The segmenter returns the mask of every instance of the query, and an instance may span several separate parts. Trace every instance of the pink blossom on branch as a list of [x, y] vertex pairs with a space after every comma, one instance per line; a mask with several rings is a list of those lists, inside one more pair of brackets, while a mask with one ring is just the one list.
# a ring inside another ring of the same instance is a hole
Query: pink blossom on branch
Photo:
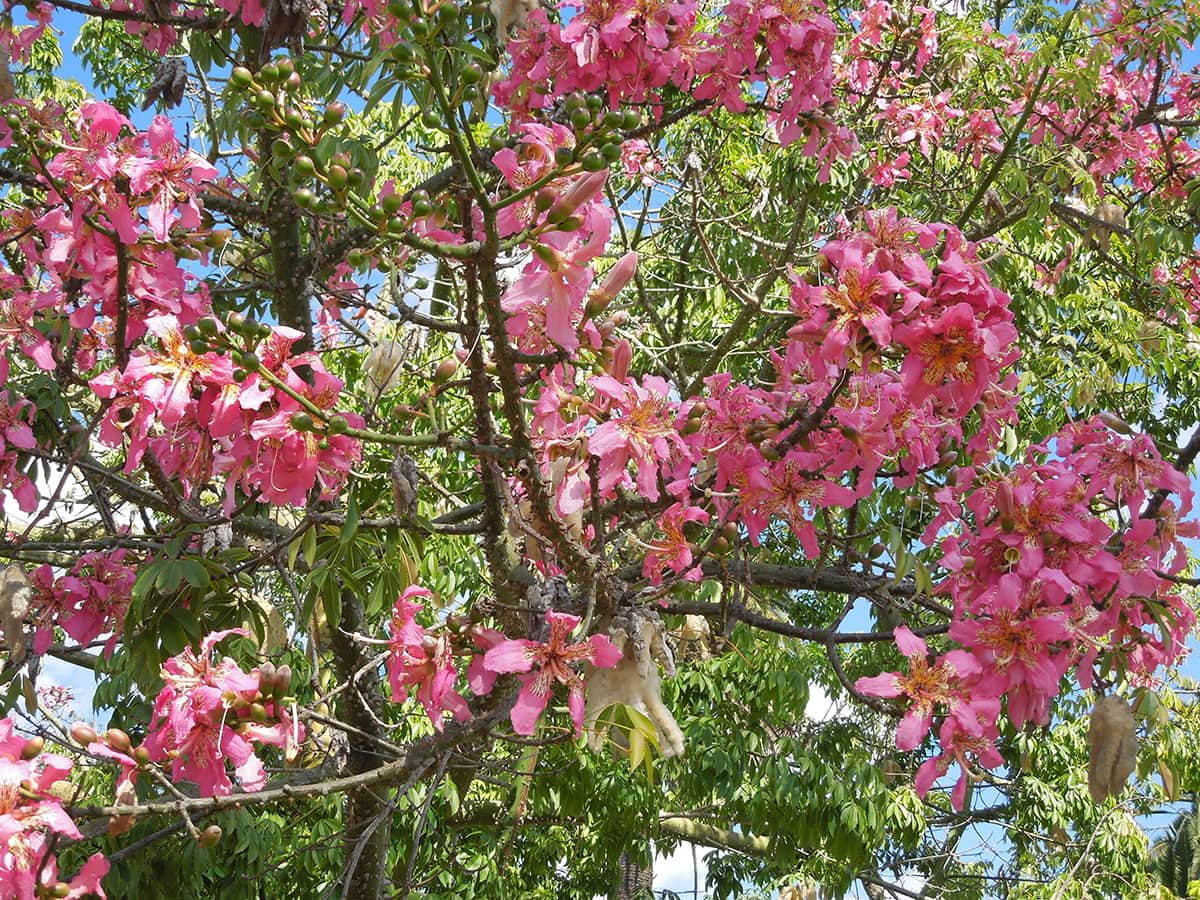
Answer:
[[524, 673], [521, 678], [522, 686], [510, 716], [513, 727], [518, 734], [533, 735], [537, 722], [549, 701], [551, 691], [555, 683], [561, 683], [569, 689], [568, 706], [578, 734], [582, 732], [584, 705], [584, 679], [572, 666], [586, 661], [600, 668], [611, 668], [620, 661], [622, 653], [606, 635], [593, 635], [582, 641], [570, 642], [569, 637], [580, 621], [579, 617], [548, 610], [545, 617], [551, 631], [546, 643], [525, 639], [505, 640], [488, 650], [484, 656], [483, 667], [496, 674]]
[[[58, 865], [53, 850], [56, 836], [79, 840], [82, 835], [63, 807], [60, 799], [51, 789], [55, 783], [64, 781], [70, 774], [73, 765], [66, 757], [45, 753], [15, 732], [11, 718], [0, 718], [0, 882], [5, 896], [25, 900], [34, 900], [58, 884]], [[81, 897], [95, 895], [106, 897], [100, 882], [110, 866], [101, 854], [94, 854], [67, 887], [67, 892], [56, 896]]]
[[414, 620], [423, 607], [414, 598], [433, 598], [428, 589], [414, 585], [407, 588], [395, 602], [390, 628], [391, 634], [390, 650], [386, 668], [394, 702], [405, 702], [410, 688], [417, 688], [417, 699], [425, 709], [436, 730], [442, 731], [445, 712], [449, 712], [459, 721], [465, 721], [472, 716], [465, 700], [455, 689], [458, 672], [455, 664], [453, 649], [446, 635], [434, 637]]

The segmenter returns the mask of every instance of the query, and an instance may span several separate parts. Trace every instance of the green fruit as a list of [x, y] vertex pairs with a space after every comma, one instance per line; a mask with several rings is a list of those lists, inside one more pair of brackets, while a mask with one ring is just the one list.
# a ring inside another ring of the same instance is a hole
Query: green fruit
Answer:
[[620, 160], [622, 152], [621, 144], [611, 143], [603, 146], [600, 151], [603, 157], [610, 163]]
[[311, 178], [315, 173], [315, 162], [309, 155], [298, 155], [294, 161], [294, 166], [296, 173], [305, 178]]
[[202, 338], [202, 335], [199, 328], [194, 325], [188, 325], [183, 331], [185, 339], [189, 341], [189, 342], [198, 341]]
[[202, 355], [208, 351], [208, 344], [201, 339], [189, 341], [189, 348], [192, 353], [196, 355]]
[[570, 121], [573, 128], [577, 131], [584, 129], [591, 124], [592, 118], [590, 112], [585, 108], [579, 108], [572, 112], [570, 116]]
[[274, 93], [265, 89], [258, 92], [255, 97], [255, 102], [264, 113], [274, 109], [276, 101]]
[[399, 211], [403, 204], [403, 196], [394, 193], [381, 198], [380, 205], [387, 216], [395, 215]]
[[620, 111], [613, 110], [606, 113], [602, 120], [603, 127], [610, 130], [614, 130], [620, 127], [624, 121], [624, 116]]
[[273, 63], [269, 63], [260, 68], [260, 75], [265, 82], [272, 83], [276, 82], [281, 79], [281, 75], [279, 67]]
[[593, 150], [586, 153], [581, 161], [581, 165], [586, 171], [593, 172], [599, 171], [607, 167], [607, 161], [601, 153]]
[[323, 116], [323, 125], [330, 126], [338, 124], [344, 119], [347, 109], [346, 105], [339, 100], [327, 106]]
[[565, 166], [569, 165], [574, 161], [575, 155], [573, 150], [568, 147], [560, 147], [555, 152], [555, 161], [558, 166]]
[[247, 371], [252, 372], [258, 371], [261, 367], [261, 362], [257, 354], [250, 352], [245, 352], [242, 357], [242, 365]]
[[349, 175], [346, 169], [339, 165], [332, 165], [328, 172], [327, 179], [330, 187], [336, 191], [344, 190], [349, 182]]
[[480, 65], [473, 63], [464, 67], [459, 75], [464, 83], [473, 85], [481, 81], [484, 73]]
[[307, 432], [312, 430], [314, 422], [311, 416], [305, 412], [296, 412], [290, 418], [290, 423], [293, 429], [299, 432]]
[[244, 89], [250, 87], [253, 83], [254, 79], [250, 70], [242, 66], [237, 66], [231, 72], [229, 82], [235, 87], [239, 89]]

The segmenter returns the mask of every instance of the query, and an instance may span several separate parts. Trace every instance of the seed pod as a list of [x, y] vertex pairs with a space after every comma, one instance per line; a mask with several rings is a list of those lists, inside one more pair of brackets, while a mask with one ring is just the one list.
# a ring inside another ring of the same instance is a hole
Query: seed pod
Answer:
[[1115, 694], [1098, 699], [1091, 714], [1088, 737], [1089, 749], [1088, 786], [1093, 802], [1100, 804], [1108, 797], [1120, 795], [1129, 776], [1136, 769], [1137, 749], [1136, 722], [1126, 701]]

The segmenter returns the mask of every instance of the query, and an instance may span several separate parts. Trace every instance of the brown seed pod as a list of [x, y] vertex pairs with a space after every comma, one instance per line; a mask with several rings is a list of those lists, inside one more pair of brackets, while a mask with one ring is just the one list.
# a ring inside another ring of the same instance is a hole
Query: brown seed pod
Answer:
[[1125, 700], [1115, 695], [1099, 698], [1094, 707], [1089, 722], [1089, 758], [1088, 781], [1089, 792], [1094, 802], [1100, 804], [1108, 797], [1116, 796], [1121, 792], [1127, 779], [1136, 767], [1137, 749], [1136, 722]]

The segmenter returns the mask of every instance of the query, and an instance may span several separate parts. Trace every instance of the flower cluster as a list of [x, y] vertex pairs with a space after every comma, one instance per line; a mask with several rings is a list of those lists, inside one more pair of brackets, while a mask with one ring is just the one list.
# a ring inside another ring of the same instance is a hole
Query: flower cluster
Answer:
[[9, 400], [9, 391], [0, 391], [0, 498], [6, 493], [12, 496], [19, 508], [26, 512], [32, 512], [37, 506], [37, 490], [32, 480], [17, 467], [17, 451], [33, 449], [36, 441], [30, 424], [36, 411], [33, 403], [23, 399]]
[[3, 896], [23, 900], [32, 900], [44, 896], [79, 898], [95, 895], [106, 897], [100, 883], [110, 866], [101, 854], [92, 855], [70, 884], [59, 882], [57, 860], [52, 848], [57, 835], [81, 841], [82, 835], [62, 806], [64, 796], [60, 788], [71, 773], [72, 763], [65, 757], [42, 752], [44, 741], [40, 738], [27, 739], [16, 733], [11, 718], [0, 718], [0, 883], [3, 887]]
[[[1192, 493], [1186, 478], [1164, 462], [1147, 436], [1122, 434], [1098, 419], [1065, 427], [1054, 439], [1030, 450], [1027, 460], [1004, 477], [985, 480], [962, 492], [962, 505], [953, 517], [960, 532], [942, 540], [943, 564], [950, 574], [941, 588], [954, 602], [950, 638], [960, 646], [929, 661], [924, 643], [898, 628], [896, 642], [910, 663], [909, 673], [859, 679], [857, 690], [882, 697], [905, 697], [910, 707], [896, 734], [900, 749], [913, 749], [925, 739], [936, 713], [944, 717], [938, 736], [944, 753], [924, 763], [916, 781], [922, 795], [955, 759], [964, 768], [953, 793], [961, 807], [971, 760], [990, 768], [1000, 763], [994, 747], [1001, 707], [1015, 727], [1046, 724], [1065, 675], [1073, 669], [1082, 688], [1091, 688], [1100, 662], [1106, 682], [1124, 678], [1149, 684], [1155, 671], [1179, 658], [1195, 616], [1170, 578], [1187, 563], [1181, 537], [1200, 534], [1194, 523], [1181, 521], [1191, 511]], [[940, 524], [950, 521], [957, 502], [946, 502]]]
[[282, 700], [289, 690], [291, 673], [285, 666], [276, 670], [263, 666], [246, 673], [230, 658], [215, 659], [214, 646], [229, 635], [247, 633], [238, 629], [212, 633], [203, 639], [198, 655], [189, 648], [163, 663], [162, 675], [165, 685], [155, 700], [153, 722], [144, 744], [152, 761], [171, 760], [172, 779], [194, 781], [203, 796], [228, 795], [233, 787], [225, 763], [231, 762], [242, 790], [259, 791], [265, 783], [265, 769], [254, 751], [254, 743], [280, 747], [291, 757], [303, 739], [303, 729]]
[[[823, 246], [815, 273], [793, 279], [792, 308], [796, 320], [783, 344], [769, 354], [776, 382], [768, 388], [736, 383], [727, 372], [708, 377], [704, 397], [681, 400], [655, 375], [637, 379], [628, 374], [630, 352], [627, 343], [608, 340], [603, 351], [607, 372], [582, 381], [572, 366], [553, 369], [537, 402], [533, 437], [543, 459], [543, 474], [555, 485], [555, 512], [569, 520], [591, 503], [608, 501], [627, 488], [654, 502], [665, 493], [674, 503], [660, 515], [644, 572], [654, 582], [666, 571], [694, 576], [694, 552], [683, 526], [741, 524], [755, 543], [775, 519], [785, 521], [809, 556], [819, 553], [814, 521], [826, 507], [844, 508], [873, 491], [876, 475], [886, 468], [897, 486], [911, 486], [922, 471], [941, 464], [951, 448], [965, 441], [968, 455], [980, 462], [990, 459], [996, 436], [1013, 417], [1015, 377], [1005, 370], [1018, 357], [1008, 297], [991, 285], [971, 246], [953, 227], [922, 225], [888, 210], [868, 215], [866, 230], [841, 234]], [[940, 253], [933, 266], [926, 258], [936, 245]], [[605, 340], [605, 322], [596, 331]]]
[[491, 693], [498, 675], [520, 673], [522, 686], [510, 716], [515, 732], [531, 736], [548, 703], [555, 682], [568, 687], [568, 706], [578, 733], [582, 728], [584, 704], [583, 677], [573, 666], [586, 662], [598, 667], [615, 667], [622, 654], [606, 635], [594, 635], [575, 643], [568, 638], [580, 623], [579, 618], [549, 609], [545, 615], [550, 634], [545, 642], [525, 639], [508, 639], [496, 631], [476, 625], [463, 631], [446, 628], [438, 636], [415, 622], [423, 607], [414, 599], [432, 597], [428, 590], [414, 585], [405, 590], [395, 603], [391, 627], [390, 650], [386, 668], [394, 702], [403, 702], [412, 688], [437, 730], [442, 730], [444, 713], [449, 712], [459, 721], [470, 719], [471, 711], [455, 686], [458, 676], [455, 658], [468, 652], [475, 653], [467, 673], [467, 682], [476, 697]]
[[783, 146], [805, 138], [807, 155], [847, 155], [856, 146], [848, 130], [833, 125], [826, 112], [833, 107], [833, 51], [836, 29], [820, 0], [781, 3], [776, 0], [732, 0], [723, 8], [715, 34], [697, 30], [697, 4], [691, 0], [650, 2], [581, 0], [563, 5], [571, 11], [565, 25], [550, 21], [544, 10], [535, 9], [508, 47], [513, 60], [510, 76], [495, 86], [495, 98], [520, 114], [549, 106], [555, 99], [575, 91], [606, 93], [613, 109], [623, 103], [659, 103], [658, 92], [668, 84], [736, 112], [746, 110], [748, 91], [764, 83], [769, 121]]
[[56, 578], [47, 564], [33, 571], [31, 579], [34, 588], [33, 609], [37, 626], [34, 641], [34, 651], [43, 654], [53, 640], [55, 626], [61, 627], [76, 643], [86, 646], [101, 635], [110, 634], [105, 647], [106, 655], [111, 654], [121, 636], [136, 574], [135, 568], [124, 563], [129, 551], [119, 548], [111, 553], [89, 552], [81, 555], [66, 573]]
[[[101, 442], [126, 451], [125, 471], [134, 471], [149, 450], [167, 475], [180, 478], [187, 495], [217, 475], [224, 475], [227, 504], [232, 505], [237, 484], [273, 503], [303, 505], [314, 486], [327, 498], [342, 487], [350, 467], [360, 457], [360, 442], [342, 433], [319, 436], [305, 422], [306, 412], [296, 394], [322, 410], [332, 410], [342, 386], [313, 353], [291, 354], [291, 347], [302, 335], [293, 329], [277, 325], [258, 349], [256, 370], [237, 380], [230, 356], [216, 351], [196, 352], [173, 316], [158, 316], [148, 323], [158, 346], [147, 342], [132, 355], [125, 369], [111, 368], [91, 380], [92, 389], [109, 403], [99, 431]], [[345, 416], [347, 425], [362, 425], [361, 417]], [[307, 367], [308, 381], [296, 373], [299, 367]]]

